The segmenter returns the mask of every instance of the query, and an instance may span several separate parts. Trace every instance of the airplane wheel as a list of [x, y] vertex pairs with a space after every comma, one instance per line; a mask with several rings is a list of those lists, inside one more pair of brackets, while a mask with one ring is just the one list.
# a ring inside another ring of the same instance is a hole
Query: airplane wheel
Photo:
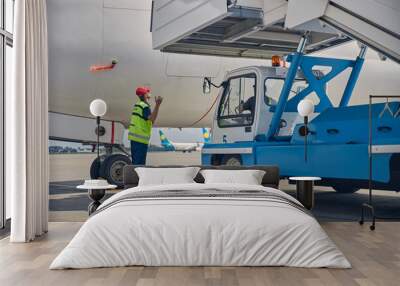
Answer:
[[357, 192], [360, 189], [356, 187], [354, 187], [343, 185], [335, 185], [331, 187], [338, 193], [344, 194], [348, 194]]
[[97, 157], [94, 159], [91, 165], [90, 170], [90, 175], [91, 179], [94, 179], [103, 178], [103, 174], [101, 172], [101, 162], [103, 161], [104, 157], [104, 155], [100, 156], [100, 163]]
[[131, 161], [129, 157], [125, 155], [121, 154], [116, 154], [106, 157], [100, 169], [101, 173], [104, 174], [104, 178], [111, 184], [117, 185], [119, 187], [123, 187], [123, 170], [124, 166], [132, 164], [131, 163]]
[[222, 165], [233, 166], [241, 166], [242, 164], [241, 158], [240, 155], [225, 155], [222, 160]]

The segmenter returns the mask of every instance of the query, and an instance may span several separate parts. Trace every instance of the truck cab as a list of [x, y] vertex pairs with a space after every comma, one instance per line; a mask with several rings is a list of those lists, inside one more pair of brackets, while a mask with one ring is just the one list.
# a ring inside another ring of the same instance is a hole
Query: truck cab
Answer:
[[[265, 141], [265, 136], [271, 122], [274, 110], [278, 102], [279, 98], [288, 70], [286, 67], [251, 66], [234, 70], [228, 73], [224, 80], [224, 84], [219, 93], [219, 100], [215, 113], [212, 128], [213, 132], [212, 143], [231, 143], [243, 141]], [[280, 122], [279, 130], [276, 135], [283, 140], [289, 140], [294, 128], [296, 124], [302, 122], [302, 119], [297, 112], [284, 112]], [[292, 87], [289, 99], [308, 86], [307, 83], [299, 71]]]

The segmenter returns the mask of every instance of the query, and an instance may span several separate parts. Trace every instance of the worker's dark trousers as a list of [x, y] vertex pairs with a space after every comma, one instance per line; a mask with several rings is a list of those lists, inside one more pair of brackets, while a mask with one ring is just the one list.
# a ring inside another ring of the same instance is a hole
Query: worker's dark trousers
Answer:
[[148, 146], [147, 144], [139, 143], [140, 142], [131, 141], [131, 148], [132, 164], [135, 165], [145, 165], [146, 163], [146, 158], [147, 154]]

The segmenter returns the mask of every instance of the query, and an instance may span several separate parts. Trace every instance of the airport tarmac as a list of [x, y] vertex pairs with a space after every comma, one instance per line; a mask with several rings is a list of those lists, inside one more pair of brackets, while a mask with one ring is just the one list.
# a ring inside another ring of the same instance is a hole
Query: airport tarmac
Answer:
[[[89, 178], [89, 169], [91, 161], [95, 158], [95, 155], [89, 154], [64, 154], [62, 155], [50, 155], [50, 201], [49, 205], [50, 211], [49, 217], [50, 221], [85, 221], [87, 218], [87, 207], [90, 201], [85, 191], [75, 189], [85, 178]], [[353, 194], [338, 194], [332, 188], [315, 186], [315, 206], [312, 212], [319, 221], [356, 221], [360, 219], [361, 204], [368, 201], [368, 190], [361, 190]], [[376, 190], [373, 197], [376, 208], [377, 216], [394, 219], [400, 221], [400, 194], [392, 191], [384, 191]], [[200, 164], [200, 152], [183, 153], [179, 152], [150, 152], [148, 155], [148, 164], [155, 165], [191, 165]], [[280, 189], [294, 196], [295, 194], [295, 185], [289, 185], [287, 181], [281, 180]], [[106, 193], [106, 198], [112, 195], [118, 191], [110, 191]]]
[[[77, 154], [50, 154], [50, 182], [61, 182], [86, 179], [90, 178], [90, 168], [91, 164], [97, 155], [95, 153], [83, 154], [75, 153]], [[201, 160], [201, 153], [197, 151], [192, 152], [148, 152], [146, 164], [151, 165], [189, 165], [200, 164]]]

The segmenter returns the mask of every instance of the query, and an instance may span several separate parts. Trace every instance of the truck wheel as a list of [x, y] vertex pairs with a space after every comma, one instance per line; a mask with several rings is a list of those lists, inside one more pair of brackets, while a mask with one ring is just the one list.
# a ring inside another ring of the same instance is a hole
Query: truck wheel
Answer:
[[359, 189], [359, 188], [351, 186], [345, 185], [332, 185], [333, 189], [338, 193], [345, 194], [349, 194], [357, 192]]
[[242, 164], [241, 158], [240, 155], [225, 155], [222, 160], [222, 165], [233, 166], [241, 166]]
[[121, 154], [116, 154], [106, 157], [100, 169], [101, 174], [103, 174], [105, 179], [111, 184], [117, 185], [119, 187], [123, 187], [123, 170], [124, 166], [132, 164], [131, 163], [131, 161], [129, 157], [125, 155]]
[[97, 157], [94, 159], [91, 165], [90, 170], [90, 175], [91, 179], [95, 179], [102, 178], [103, 176], [101, 172], [101, 162], [103, 162], [105, 156], [104, 155], [100, 156], [100, 163]]

